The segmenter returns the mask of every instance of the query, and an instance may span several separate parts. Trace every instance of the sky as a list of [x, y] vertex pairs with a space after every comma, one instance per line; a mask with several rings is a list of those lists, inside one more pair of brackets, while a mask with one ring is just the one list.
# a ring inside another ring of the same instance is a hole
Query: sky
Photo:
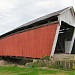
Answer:
[[75, 4], [74, 0], [0, 0], [0, 35], [1, 35], [7, 32], [12, 30], [17, 27], [22, 25], [23, 24], [33, 20], [40, 17], [51, 13], [56, 11], [60, 10], [69, 6], [73, 6], [75, 10]]

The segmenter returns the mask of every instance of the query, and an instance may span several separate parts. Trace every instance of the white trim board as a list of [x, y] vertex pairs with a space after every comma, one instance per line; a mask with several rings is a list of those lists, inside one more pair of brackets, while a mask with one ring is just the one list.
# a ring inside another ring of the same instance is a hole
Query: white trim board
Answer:
[[73, 52], [72, 51], [73, 46], [75, 38], [75, 29], [74, 27], [74, 31], [71, 43], [70, 48], [70, 52], [69, 53]]
[[55, 51], [56, 46], [58, 38], [60, 27], [60, 25], [58, 24], [55, 36], [52, 48], [50, 56], [53, 56]]

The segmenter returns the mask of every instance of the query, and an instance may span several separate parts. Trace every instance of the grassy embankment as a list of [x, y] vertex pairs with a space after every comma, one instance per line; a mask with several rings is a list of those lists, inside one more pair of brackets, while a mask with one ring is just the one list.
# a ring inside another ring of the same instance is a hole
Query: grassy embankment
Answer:
[[40, 68], [42, 69], [38, 68], [23, 68], [22, 66], [22, 68], [15, 66], [13, 67], [0, 67], [0, 75], [75, 75], [75, 71], [68, 71], [56, 69], [44, 69]]

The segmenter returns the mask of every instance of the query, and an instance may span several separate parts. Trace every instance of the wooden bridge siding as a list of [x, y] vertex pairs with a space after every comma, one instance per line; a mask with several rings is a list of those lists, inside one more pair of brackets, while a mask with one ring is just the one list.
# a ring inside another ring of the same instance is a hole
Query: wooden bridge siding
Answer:
[[54, 39], [57, 27], [58, 24], [50, 24], [52, 25], [47, 25], [43, 27], [38, 28], [24, 32], [12, 35], [6, 38], [0, 40], [0, 56], [20, 56], [27, 57], [36, 58], [40, 58], [44, 56], [49, 56], [51, 52]]

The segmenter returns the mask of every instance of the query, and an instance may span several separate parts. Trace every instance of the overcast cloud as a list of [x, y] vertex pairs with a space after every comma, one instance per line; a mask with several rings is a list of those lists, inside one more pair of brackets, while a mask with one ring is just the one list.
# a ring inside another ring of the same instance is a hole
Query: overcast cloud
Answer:
[[0, 35], [9, 31], [25, 23], [37, 18], [42, 16], [53, 12], [67, 7], [69, 6], [73, 6], [75, 9], [74, 0], [0, 0]]

